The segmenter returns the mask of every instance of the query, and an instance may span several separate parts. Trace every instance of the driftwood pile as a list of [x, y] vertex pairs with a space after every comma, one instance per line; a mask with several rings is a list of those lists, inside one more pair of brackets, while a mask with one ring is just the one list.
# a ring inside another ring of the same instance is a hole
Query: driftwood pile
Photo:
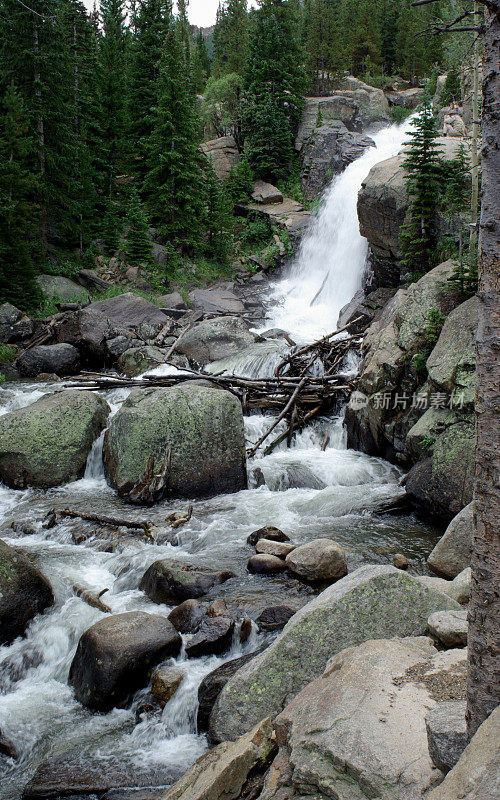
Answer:
[[[235, 394], [240, 400], [244, 414], [254, 410], [269, 412], [276, 416], [266, 433], [248, 449], [248, 457], [253, 456], [282, 420], [287, 420], [287, 429], [271, 442], [265, 451], [266, 455], [285, 439], [290, 442], [293, 432], [301, 429], [315, 417], [329, 412], [335, 404], [347, 397], [354, 387], [354, 378], [342, 374], [341, 367], [349, 351], [359, 349], [362, 339], [358, 336], [338, 336], [345, 332], [340, 329], [311, 344], [300, 348], [293, 347], [276, 369], [273, 377], [253, 378], [224, 374], [213, 374], [192, 370], [165, 376], [145, 376], [141, 378], [129, 378], [112, 373], [83, 373], [67, 384], [68, 388], [76, 388], [94, 391], [106, 391], [122, 388], [167, 388], [189, 382], [203, 380]], [[169, 354], [176, 348], [174, 344]]]

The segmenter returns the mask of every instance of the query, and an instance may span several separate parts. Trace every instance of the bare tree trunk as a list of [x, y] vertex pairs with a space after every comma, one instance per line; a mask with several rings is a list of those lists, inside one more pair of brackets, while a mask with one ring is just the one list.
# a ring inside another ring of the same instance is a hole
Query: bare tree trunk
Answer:
[[500, 0], [483, 0], [485, 7], [485, 39], [482, 131], [483, 143], [483, 196], [479, 242], [479, 286], [480, 310], [477, 345], [476, 428], [477, 432], [473, 555], [472, 560], [472, 592], [469, 610], [469, 658], [467, 704], [467, 723], [469, 736], [473, 735], [479, 726], [500, 702], [500, 454], [499, 450], [500, 434], [500, 100]]
[[[473, 93], [472, 97], [473, 101], [473, 115], [472, 138], [471, 146], [472, 152], [472, 182], [471, 205], [471, 220], [472, 224], [470, 242], [470, 252], [471, 256], [476, 252], [478, 241], [478, 231], [477, 227], [478, 219], [479, 189], [479, 173], [478, 140], [480, 131], [479, 114], [479, 105], [478, 101], [479, 93], [479, 61], [480, 57], [479, 34], [474, 33]], [[478, 0], [474, 1], [474, 26], [479, 27], [480, 21]]]

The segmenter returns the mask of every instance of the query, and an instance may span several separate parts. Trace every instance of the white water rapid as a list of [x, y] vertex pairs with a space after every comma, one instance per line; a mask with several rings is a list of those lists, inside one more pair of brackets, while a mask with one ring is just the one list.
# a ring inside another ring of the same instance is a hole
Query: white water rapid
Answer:
[[272, 320], [274, 325], [290, 332], [299, 341], [313, 341], [335, 329], [340, 311], [361, 287], [368, 249], [367, 242], [360, 234], [357, 213], [357, 199], [362, 183], [374, 165], [397, 154], [406, 140], [411, 119], [402, 125], [385, 128], [371, 137], [376, 147], [369, 147], [360, 158], [349, 165], [342, 174], [335, 179], [325, 193], [321, 207], [304, 237], [296, 260], [287, 278], [275, 285], [272, 300], [276, 305]]
[[[286, 531], [294, 542], [302, 543], [317, 537], [332, 537], [346, 549], [349, 571], [365, 563], [389, 563], [394, 553], [403, 550], [415, 571], [423, 569], [424, 559], [436, 539], [435, 532], [410, 517], [377, 516], [368, 511], [374, 503], [399, 494], [399, 469], [382, 460], [346, 449], [340, 408], [337, 416], [319, 420], [294, 437], [289, 450], [283, 443], [268, 457], [259, 452], [248, 464], [249, 490], [193, 503], [192, 518], [178, 530], [179, 545], [172, 544], [165, 518], [173, 511], [186, 510], [187, 502], [165, 501], [148, 510], [127, 507], [105, 483], [102, 461], [102, 437], [93, 445], [84, 479], [50, 491], [14, 491], [0, 486], [0, 538], [30, 555], [53, 585], [56, 605], [32, 621], [24, 637], [0, 649], [0, 731], [17, 749], [17, 761], [0, 755], [0, 800], [19, 800], [28, 781], [46, 759], [56, 759], [67, 773], [68, 795], [101, 799], [103, 792], [70, 791], [74, 778], [105, 773], [111, 786], [123, 785], [123, 772], [129, 786], [167, 786], [209, 747], [205, 735], [196, 728], [197, 692], [201, 679], [225, 660], [251, 651], [275, 634], [253, 633], [243, 646], [236, 635], [227, 655], [188, 659], [183, 654], [175, 661], [186, 673], [181, 686], [163, 711], [151, 705], [148, 687], [138, 693], [131, 707], [95, 715], [78, 704], [68, 683], [69, 669], [81, 634], [104, 615], [75, 594], [74, 584], [96, 592], [109, 588], [104, 598], [114, 613], [137, 609], [167, 616], [171, 608], [153, 603], [137, 588], [144, 571], [159, 558], [173, 558], [236, 572], [236, 576], [221, 587], [219, 593], [236, 617], [255, 616], [263, 607], [285, 603], [297, 608], [309, 600], [312, 592], [281, 576], [269, 578], [247, 574], [246, 563], [253, 550], [245, 543], [250, 532], [265, 525], [274, 525]], [[366, 244], [359, 235], [355, 203], [360, 184], [373, 164], [399, 151], [406, 129], [391, 127], [375, 135], [376, 149], [371, 148], [332, 185], [288, 278], [272, 288], [274, 299], [280, 302], [269, 325], [284, 327], [297, 339], [311, 340], [335, 328], [339, 310], [359, 288], [366, 255]], [[153, 524], [155, 542], [123, 530], [119, 538], [103, 540], [92, 527], [69, 521], [51, 528], [43, 526], [43, 517], [53, 508], [69, 508], [131, 519], [148, 518]], [[269, 374], [281, 357], [284, 343], [260, 344], [228, 360], [225, 367], [234, 373]], [[12, 383], [0, 388], [0, 414], [32, 403], [45, 394], [60, 388], [60, 384]], [[272, 418], [255, 414], [245, 418], [247, 442], [254, 443], [271, 424]], [[115, 413], [129, 392], [120, 390], [105, 395]], [[324, 287], [316, 305], [310, 303], [324, 282]]]

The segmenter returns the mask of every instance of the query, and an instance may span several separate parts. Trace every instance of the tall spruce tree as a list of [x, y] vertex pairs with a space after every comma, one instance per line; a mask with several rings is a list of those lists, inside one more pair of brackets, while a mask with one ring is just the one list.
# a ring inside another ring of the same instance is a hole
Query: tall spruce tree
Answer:
[[203, 215], [203, 185], [198, 148], [200, 140], [200, 123], [193, 103], [191, 90], [185, 68], [185, 57], [178, 22], [172, 22], [168, 29], [161, 61], [157, 103], [153, 130], [148, 141], [147, 172], [144, 184], [144, 191], [154, 222], [159, 224], [171, 243], [186, 248], [195, 246], [201, 238], [200, 221]]
[[443, 182], [443, 174], [432, 109], [429, 101], [425, 100], [419, 113], [414, 122], [404, 167], [407, 177], [407, 188], [410, 199], [409, 213], [410, 217], [401, 230], [401, 262], [407, 269], [418, 273], [426, 272], [432, 267], [437, 238], [436, 231], [436, 211]]
[[29, 168], [29, 163], [34, 163], [34, 143], [30, 135], [28, 118], [20, 95], [12, 81], [7, 88], [1, 109], [0, 126], [0, 297], [2, 301], [7, 301], [24, 310], [32, 310], [40, 296], [35, 281], [35, 271], [32, 259], [32, 249], [37, 244], [33, 240], [33, 234], [36, 229], [37, 209], [33, 201], [36, 191], [36, 176]]
[[304, 38], [307, 55], [307, 70], [311, 88], [315, 95], [326, 95], [331, 91], [337, 80], [339, 71], [342, 65], [342, 51], [339, 45], [339, 0], [309, 0], [304, 16], [305, 20]]
[[149, 225], [147, 216], [136, 189], [132, 187], [128, 201], [127, 222], [128, 227], [125, 245], [125, 250], [128, 262], [132, 264], [148, 264], [151, 260], [152, 250], [151, 241], [148, 234]]
[[192, 79], [197, 93], [203, 94], [211, 71], [210, 58], [209, 60], [205, 39], [201, 30], [199, 30], [195, 40], [192, 62]]
[[294, 155], [293, 143], [296, 130], [300, 120], [303, 104], [302, 93], [305, 87], [306, 79], [299, 39], [299, 30], [294, 7], [288, 0], [261, 0], [256, 23], [251, 39], [248, 64], [244, 78], [244, 116], [245, 146], [251, 166], [259, 177], [275, 179], [285, 174]]

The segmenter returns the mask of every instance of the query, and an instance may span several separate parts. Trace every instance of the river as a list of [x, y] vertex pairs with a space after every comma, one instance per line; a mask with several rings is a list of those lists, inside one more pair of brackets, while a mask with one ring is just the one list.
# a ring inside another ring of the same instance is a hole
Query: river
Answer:
[[[295, 437], [289, 450], [283, 445], [267, 458], [258, 453], [248, 464], [250, 488], [245, 491], [194, 503], [192, 518], [180, 529], [177, 547], [162, 533], [168, 513], [187, 508], [187, 502], [165, 502], [145, 511], [125, 506], [105, 483], [101, 457], [102, 437], [94, 445], [83, 480], [48, 492], [11, 490], [0, 486], [1, 537], [9, 544], [21, 547], [32, 556], [52, 584], [56, 599], [54, 607], [31, 623], [25, 637], [0, 650], [0, 731], [14, 743], [20, 757], [16, 762], [0, 757], [1, 800], [17, 800], [41, 761], [62, 754], [66, 763], [93, 765], [104, 771], [111, 762], [125, 766], [131, 785], [169, 785], [208, 747], [206, 738], [196, 731], [197, 689], [202, 678], [223, 661], [259, 647], [265, 637], [254, 630], [243, 646], [237, 635], [226, 658], [208, 657], [187, 660], [182, 653], [178, 659], [187, 674], [177, 693], [161, 713], [148, 710], [146, 690], [138, 694], [131, 708], [114, 710], [107, 714], [92, 714], [77, 703], [66, 680], [80, 635], [103, 615], [74, 594], [74, 583], [98, 592], [108, 587], [105, 599], [113, 612], [142, 610], [167, 616], [170, 608], [153, 604], [137, 587], [143, 572], [157, 558], [172, 557], [215, 567], [232, 569], [237, 576], [218, 590], [231, 607], [252, 609], [287, 601], [299, 607], [311, 597], [290, 579], [250, 576], [245, 567], [252, 550], [245, 544], [248, 533], [264, 525], [277, 525], [297, 543], [324, 536], [335, 539], [346, 548], [349, 570], [366, 563], [390, 563], [393, 553], [404, 551], [414, 572], [425, 571], [425, 558], [437, 538], [437, 532], [412, 517], [376, 516], [368, 510], [373, 503], [399, 494], [400, 470], [385, 461], [346, 449], [341, 409], [336, 417], [319, 420]], [[375, 144], [333, 181], [303, 240], [301, 249], [287, 276], [270, 288], [268, 327], [284, 327], [297, 342], [310, 342], [334, 329], [340, 310], [361, 286], [368, 244], [359, 234], [355, 202], [362, 182], [374, 164], [397, 153], [406, 137], [407, 125], [387, 128], [374, 135]], [[160, 532], [155, 543], [128, 535], [110, 550], [94, 537], [76, 544], [74, 522], [47, 529], [41, 523], [48, 510], [62, 507], [153, 520]], [[233, 358], [227, 368], [238, 374], [262, 375], [271, 373], [277, 358], [276, 347], [257, 347]], [[1, 413], [29, 404], [57, 386], [38, 384], [11, 384], [3, 391]], [[245, 419], [248, 443], [254, 443], [270, 423], [270, 418], [255, 414]], [[105, 395], [115, 413], [127, 395], [126, 390], [118, 390]], [[10, 528], [13, 521], [32, 524], [25, 533]], [[343, 369], [356, 370], [354, 356]], [[327, 436], [330, 444], [321, 450]]]

